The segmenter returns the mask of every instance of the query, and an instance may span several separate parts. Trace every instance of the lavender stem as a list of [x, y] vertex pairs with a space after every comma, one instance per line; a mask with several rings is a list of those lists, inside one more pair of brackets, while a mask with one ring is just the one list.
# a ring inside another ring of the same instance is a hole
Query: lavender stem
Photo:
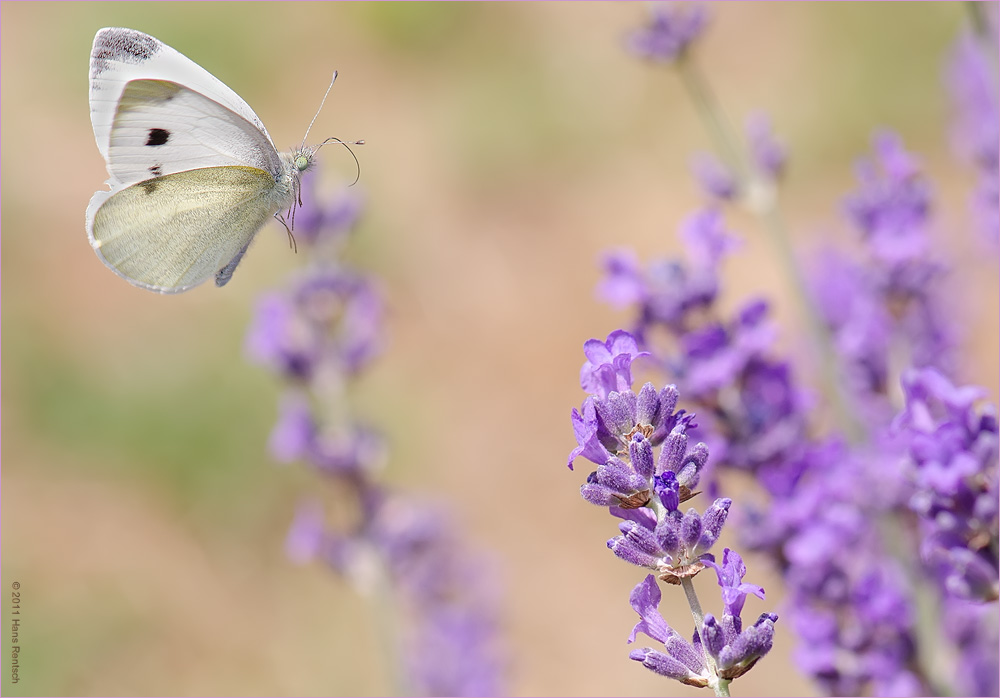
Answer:
[[773, 186], [757, 178], [736, 144], [732, 129], [710, 86], [698, 70], [690, 56], [677, 62], [676, 66], [681, 79], [718, 149], [726, 158], [739, 183], [739, 189], [744, 192], [748, 207], [763, 223], [794, 287], [800, 314], [804, 319], [812, 342], [819, 352], [821, 373], [826, 393], [834, 396], [833, 405], [837, 420], [852, 444], [862, 441], [863, 428], [856, 418], [857, 410], [851, 410], [843, 386], [847, 383], [838, 376], [842, 371], [829, 333], [820, 321], [821, 316], [816, 307], [794, 255], [778, 205], [777, 193]]

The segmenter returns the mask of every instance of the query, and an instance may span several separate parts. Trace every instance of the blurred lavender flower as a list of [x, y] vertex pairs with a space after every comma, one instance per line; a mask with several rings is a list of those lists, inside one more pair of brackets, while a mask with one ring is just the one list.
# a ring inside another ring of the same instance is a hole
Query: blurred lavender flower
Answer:
[[787, 149], [774, 136], [770, 121], [766, 114], [758, 112], [749, 116], [746, 122], [746, 130], [749, 149], [752, 160], [756, 170], [767, 179], [773, 181], [780, 179], [784, 171], [787, 155]]
[[853, 397], [869, 417], [885, 420], [889, 417], [890, 359], [894, 357], [897, 371], [899, 362], [919, 367], [933, 365], [950, 372], [952, 366], [954, 339], [938, 296], [939, 282], [946, 269], [930, 251], [927, 232], [930, 216], [929, 188], [914, 157], [904, 150], [899, 137], [885, 130], [874, 137], [875, 161], [863, 160], [858, 166], [859, 188], [844, 202], [848, 215], [861, 233], [868, 259], [862, 263], [853, 262], [834, 250], [824, 250], [817, 258], [811, 278], [814, 301], [841, 358]]
[[956, 41], [946, 73], [946, 81], [951, 92], [955, 110], [953, 129], [953, 140], [958, 153], [976, 166], [980, 179], [978, 186], [972, 197], [972, 208], [984, 232], [993, 243], [1000, 241], [1000, 136], [1000, 109], [998, 105], [998, 80], [996, 64], [997, 15], [995, 5], [984, 3], [984, 20], [989, 25], [986, 30], [978, 34], [971, 30], [964, 31]]
[[[804, 635], [799, 664], [833, 693], [852, 694], [874, 685], [878, 691], [925, 684], [907, 668], [914, 657], [914, 625], [903, 575], [868, 522], [901, 503], [906, 483], [891, 454], [860, 456], [833, 442], [815, 442], [809, 437], [803, 391], [795, 384], [789, 364], [770, 355], [775, 333], [766, 321], [767, 305], [761, 301], [748, 301], [728, 323], [710, 319], [715, 312], [714, 298], [691, 313], [682, 312], [661, 323], [641, 307], [642, 328], [660, 337], [666, 329], [680, 350], [666, 355], [659, 349], [651, 352], [708, 415], [707, 432], [719, 435], [709, 446], [724, 465], [754, 472], [772, 498], [767, 509], [750, 509], [752, 516], [740, 527], [746, 544], [773, 557], [783, 574], [791, 595], [793, 625], [807, 634], [816, 617], [831, 618], [822, 637]], [[636, 545], [621, 547], [638, 563], [653, 567], [662, 551], [639, 530], [644, 521], [635, 515], [622, 536], [629, 535]], [[877, 495], [858, 501], [858, 483], [869, 481], [877, 471], [880, 485]], [[874, 623], [870, 604], [886, 604], [892, 599], [894, 615]], [[856, 664], [840, 660], [849, 652], [862, 659]], [[670, 296], [671, 289], [664, 285], [659, 292]], [[713, 236], [708, 235], [704, 245], [710, 249]], [[683, 294], [683, 286], [674, 289], [675, 296]]]
[[902, 377], [907, 406], [895, 421], [896, 428], [904, 431], [908, 447], [914, 492], [909, 501], [910, 508], [920, 516], [923, 527], [921, 549], [922, 556], [949, 593], [961, 598], [995, 602], [1000, 590], [998, 575], [998, 459], [1000, 452], [996, 407], [982, 403], [987, 391], [972, 387], [957, 388], [935, 369], [910, 370]]
[[[607, 275], [599, 288], [600, 294], [618, 306], [627, 300], [638, 309], [634, 335], [652, 355], [650, 360], [661, 367], [676, 381], [680, 390], [703, 408], [704, 430], [715, 461], [746, 470], [755, 470], [796, 450], [804, 434], [804, 394], [794, 383], [788, 363], [774, 360], [769, 353], [776, 334], [769, 320], [767, 303], [758, 299], [746, 302], [730, 319], [720, 319], [716, 303], [719, 288], [718, 269], [721, 260], [737, 246], [736, 238], [724, 228], [721, 213], [711, 208], [688, 217], [681, 226], [681, 235], [687, 251], [687, 263], [679, 260], [659, 260], [643, 271], [628, 251], [616, 253], [605, 261]], [[655, 348], [645, 337], [656, 337], [660, 342]], [[670, 274], [656, 274], [657, 270], [670, 270]]]
[[598, 295], [616, 307], [639, 306], [639, 315], [631, 331], [639, 343], [644, 342], [650, 329], [657, 325], [664, 325], [678, 333], [695, 323], [703, 311], [711, 307], [718, 293], [718, 265], [739, 243], [723, 226], [720, 211], [708, 208], [691, 215], [681, 224], [680, 233], [687, 251], [688, 264], [673, 260], [657, 260], [644, 269], [630, 250], [619, 250], [607, 253], [604, 260], [605, 277], [598, 287]]
[[[286, 289], [263, 295], [247, 335], [246, 350], [249, 357], [273, 370], [288, 384], [268, 446], [278, 462], [305, 461], [331, 482], [343, 497], [338, 527], [328, 525], [320, 502], [309, 501], [302, 504], [286, 539], [287, 554], [297, 562], [319, 560], [391, 612], [375, 614], [394, 627], [378, 627], [377, 632], [397, 634], [400, 658], [393, 658], [388, 674], [398, 676], [398, 689], [408, 694], [468, 696], [497, 695], [503, 680], [497, 642], [498, 589], [487, 573], [487, 563], [461, 540], [460, 529], [437, 508], [388, 489], [373, 478], [387, 457], [382, 434], [352, 417], [346, 388], [382, 349], [382, 300], [372, 280], [341, 264], [319, 261], [293, 277]], [[358, 199], [352, 192], [329, 201], [315, 195], [313, 177], [305, 196], [310, 203], [297, 213], [294, 232], [311, 254], [321, 258], [320, 250], [342, 241], [360, 213]]]
[[246, 352], [251, 359], [271, 368], [290, 380], [308, 381], [314, 378], [318, 367], [350, 374], [360, 371], [380, 350], [379, 328], [382, 312], [381, 301], [372, 281], [346, 268], [327, 266], [317, 266], [296, 277], [286, 291], [268, 293], [258, 302], [258, 309], [246, 339]]
[[[937, 293], [945, 267], [929, 248], [931, 191], [918, 163], [894, 133], [882, 131], [874, 140], [874, 157], [858, 162], [858, 187], [845, 202], [845, 211], [862, 238], [866, 258], [860, 262], [826, 252], [810, 279], [819, 317], [836, 347], [828, 362], [839, 361], [845, 370], [831, 375], [855, 402], [845, 410], [853, 443], [845, 445], [836, 434], [822, 438], [810, 417], [804, 391], [796, 384], [790, 363], [774, 356], [766, 303], [751, 300], [730, 316], [717, 309], [719, 254], [703, 254], [718, 247], [712, 226], [692, 226], [685, 236], [689, 259], [643, 265], [628, 250], [617, 251], [607, 257], [600, 294], [616, 306], [636, 308], [636, 342], [693, 403], [704, 423], [696, 429], [687, 418], [674, 423], [692, 436], [704, 434], [715, 463], [752, 472], [770, 496], [766, 507], [753, 509], [740, 530], [745, 543], [771, 557], [789, 589], [791, 619], [802, 641], [797, 652], [799, 666], [833, 694], [921, 695], [952, 685], [980, 694], [996, 693], [996, 649], [984, 651], [983, 640], [997, 638], [996, 619], [972, 613], [965, 597], [992, 599], [997, 594], [996, 491], [996, 412], [952, 414], [889, 435], [884, 428], [892, 413], [892, 388], [902, 366], [935, 367], [947, 374], [953, 364], [953, 340]], [[679, 487], [669, 474], [646, 481], [647, 460], [639, 449], [624, 455], [602, 441], [602, 425], [594, 408], [589, 433], [603, 447], [587, 457], [609, 458], [584, 487], [590, 502], [614, 505], [615, 495], [639, 507], [612, 506], [623, 522], [621, 537], [612, 541], [628, 560], [654, 569], [672, 548], [656, 538], [660, 519], [648, 510], [677, 510]], [[677, 62], [680, 77], [730, 163], [750, 162], [766, 183], [782, 176], [786, 155], [762, 116], [748, 122], [748, 155], [736, 153], [709, 87], [689, 60]], [[646, 632], [668, 646], [668, 652], [639, 651], [633, 658], [668, 676], [706, 686], [700, 652], [648, 612], [652, 592], [648, 588], [636, 596]], [[909, 543], [920, 546], [947, 595], [942, 599], [945, 635], [919, 635], [913, 589], [929, 571], [900, 547]], [[745, 182], [705, 155], [693, 167], [702, 186], [717, 201], [731, 201]], [[969, 68], [971, 113], [996, 114], [996, 75], [987, 94], [974, 68]], [[996, 181], [996, 120], [983, 117], [979, 143], [988, 143], [990, 176]], [[923, 666], [919, 660], [943, 643], [959, 652], [955, 666]], [[780, 238], [775, 201], [762, 199], [754, 209]], [[911, 527], [914, 511], [926, 517], [918, 542]], [[698, 476], [711, 490], [716, 483], [703, 467]]]
[[738, 185], [736, 177], [729, 168], [712, 155], [705, 153], [697, 153], [691, 158], [690, 167], [693, 175], [705, 191], [712, 197], [724, 201], [734, 200], [738, 192]]
[[352, 187], [343, 187], [333, 195], [319, 196], [317, 191], [319, 180], [318, 168], [314, 168], [302, 178], [302, 205], [296, 212], [294, 223], [294, 233], [297, 239], [310, 246], [316, 246], [329, 241], [339, 242], [355, 227], [362, 214], [363, 206], [362, 196]]
[[673, 3], [651, 3], [648, 24], [643, 28], [632, 33], [627, 40], [627, 47], [633, 53], [642, 58], [658, 62], [671, 63], [682, 59], [692, 43], [700, 36], [707, 21], [707, 13], [702, 5], [698, 4], [685, 8]]
[[930, 209], [930, 192], [926, 180], [920, 176], [920, 168], [916, 159], [904, 149], [898, 135], [889, 131], [880, 131], [873, 140], [875, 158], [858, 160], [855, 171], [860, 187], [845, 200], [845, 211], [861, 233], [875, 259], [888, 265], [901, 263], [925, 255], [928, 243], [926, 232]]

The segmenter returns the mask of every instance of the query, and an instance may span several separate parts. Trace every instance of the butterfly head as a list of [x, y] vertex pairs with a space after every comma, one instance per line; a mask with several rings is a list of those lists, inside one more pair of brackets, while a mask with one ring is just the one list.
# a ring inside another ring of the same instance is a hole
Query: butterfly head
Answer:
[[313, 165], [315, 161], [315, 157], [316, 149], [311, 147], [305, 146], [297, 149], [292, 152], [292, 164], [296, 173], [300, 174], [310, 169]]

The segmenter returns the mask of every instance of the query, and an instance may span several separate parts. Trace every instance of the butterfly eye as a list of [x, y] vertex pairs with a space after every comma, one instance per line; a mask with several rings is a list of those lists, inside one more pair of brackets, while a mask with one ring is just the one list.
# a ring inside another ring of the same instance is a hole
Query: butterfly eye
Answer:
[[306, 170], [309, 166], [310, 162], [309, 158], [304, 155], [300, 155], [295, 159], [294, 164], [297, 170], [302, 171]]

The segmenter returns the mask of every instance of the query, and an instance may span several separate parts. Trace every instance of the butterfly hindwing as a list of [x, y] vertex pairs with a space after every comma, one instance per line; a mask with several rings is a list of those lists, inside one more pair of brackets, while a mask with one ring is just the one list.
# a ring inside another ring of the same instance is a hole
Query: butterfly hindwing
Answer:
[[274, 184], [273, 177], [265, 171], [250, 167], [221, 167], [197, 169], [168, 175], [138, 183], [113, 193], [97, 192], [87, 215], [93, 222], [91, 230], [92, 245], [104, 262], [117, 273], [134, 284], [157, 292], [168, 293], [184, 291], [211, 278], [225, 268], [231, 277], [233, 261], [245, 251], [256, 232], [274, 212], [266, 202]]

